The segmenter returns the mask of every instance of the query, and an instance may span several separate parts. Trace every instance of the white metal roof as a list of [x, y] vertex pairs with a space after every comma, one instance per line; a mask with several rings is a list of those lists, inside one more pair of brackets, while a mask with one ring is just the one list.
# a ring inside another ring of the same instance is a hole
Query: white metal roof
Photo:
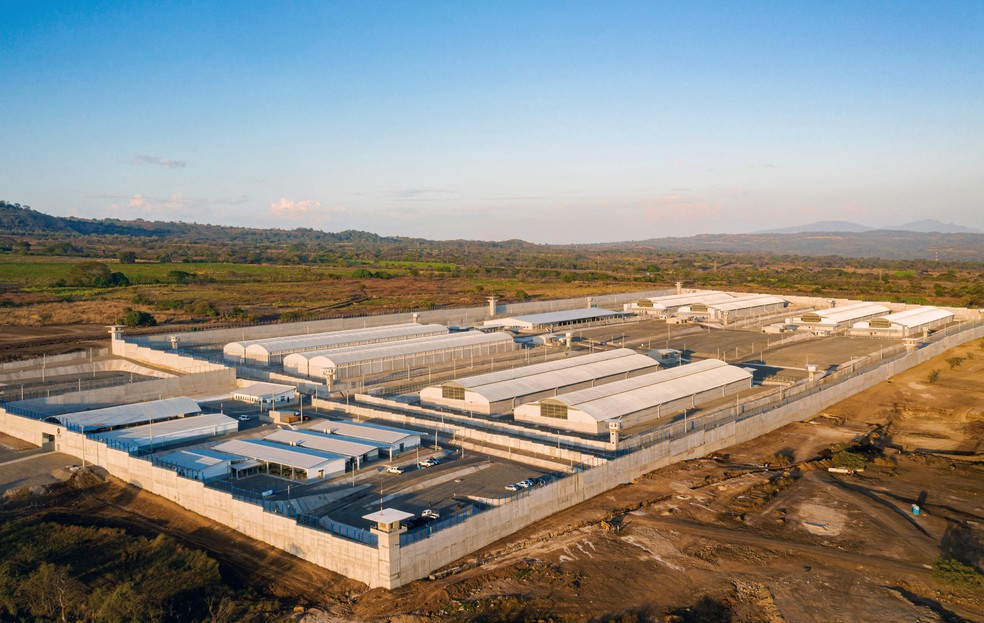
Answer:
[[707, 308], [723, 311], [732, 311], [770, 305], [787, 304], [786, 300], [779, 297], [768, 295], [749, 295], [734, 298], [731, 300], [718, 303], [708, 303]]
[[339, 461], [343, 467], [347, 457], [331, 453], [305, 448], [288, 446], [270, 441], [250, 439], [235, 439], [213, 446], [213, 450], [224, 452], [266, 462], [277, 463], [283, 465], [305, 469], [315, 469], [324, 466], [334, 464], [337, 470]]
[[102, 440], [113, 440], [140, 446], [155, 444], [163, 444], [173, 440], [202, 435], [211, 432], [216, 435], [238, 429], [238, 422], [234, 419], [221, 414], [204, 414], [200, 415], [170, 420], [151, 425], [144, 425], [110, 431], [96, 435], [95, 438]]
[[63, 425], [72, 424], [94, 429], [99, 428], [109, 428], [173, 418], [179, 416], [200, 413], [200, 407], [196, 401], [188, 397], [176, 397], [165, 399], [78, 412], [55, 416]]
[[623, 315], [623, 312], [617, 312], [605, 309], [592, 307], [549, 312], [527, 315], [510, 317], [482, 322], [487, 326], [519, 326], [527, 324], [535, 326], [550, 325], [565, 322], [570, 322]]
[[208, 449], [196, 449], [194, 450], [182, 450], [161, 456], [160, 459], [173, 466], [188, 469], [201, 470], [224, 462], [241, 461], [243, 457], [235, 455], [216, 451]]
[[567, 357], [563, 359], [539, 363], [472, 376], [450, 381], [444, 383], [463, 387], [468, 389], [500, 382], [536, 375], [546, 372], [582, 366], [604, 361], [617, 359], [638, 354], [630, 349], [620, 348], [614, 350]]
[[336, 347], [364, 342], [381, 341], [392, 339], [399, 339], [410, 336], [448, 333], [448, 329], [440, 325], [431, 324], [404, 323], [387, 326], [344, 330], [301, 335], [233, 342], [226, 345], [224, 353], [240, 355], [246, 352], [254, 352], [272, 354], [278, 354], [300, 350]]
[[646, 387], [698, 374], [728, 366], [725, 362], [715, 359], [708, 359], [667, 369], [645, 374], [635, 377], [563, 394], [563, 402], [568, 405], [577, 402], [585, 402], [633, 390], [637, 388]]
[[[909, 328], [912, 328], [937, 321], [947, 319], [955, 316], [952, 312], [932, 306], [923, 306], [906, 310], [887, 315], [873, 320], [877, 320], [879, 324], [886, 322]], [[870, 328], [870, 321], [864, 321], [854, 325], [854, 328]]]
[[653, 308], [658, 309], [662, 308], [682, 306], [697, 302], [708, 303], [719, 303], [734, 299], [733, 295], [718, 291], [708, 291], [704, 292], [699, 292], [679, 294], [656, 297], [645, 297], [653, 303]]
[[714, 360], [699, 363], [713, 362], [721, 365], [707, 366], [698, 372], [664, 380], [660, 376], [699, 365], [698, 363], [616, 382], [547, 399], [567, 405], [569, 409], [581, 412], [598, 421], [614, 419], [651, 408], [732, 383], [751, 379], [752, 375], [746, 370]]
[[[324, 352], [298, 353], [288, 357], [305, 356], [312, 367], [329, 368], [366, 361], [378, 360], [484, 344], [515, 342], [511, 336], [503, 333], [484, 333], [477, 331], [462, 332], [419, 339], [407, 340], [393, 343], [375, 344]], [[285, 358], [285, 368], [289, 364]]]
[[363, 519], [376, 523], [391, 524], [415, 516], [411, 513], [391, 508], [386, 508], [379, 511], [363, 516]]
[[[882, 314], [887, 314], [891, 311], [888, 307], [873, 303], [861, 302], [858, 303], [809, 312], [818, 316], [829, 323], [838, 324], [850, 321]], [[806, 314], [800, 317], [800, 321], [804, 321], [802, 319]]]
[[281, 429], [265, 437], [265, 440], [293, 446], [312, 449], [350, 457], [360, 456], [380, 449], [380, 444], [372, 444], [342, 437], [335, 435], [330, 435], [308, 430], [301, 429], [297, 430]]
[[[479, 384], [465, 384], [469, 379], [448, 382], [448, 384], [458, 383], [492, 403], [559, 388], [597, 379], [658, 366], [658, 362], [650, 357], [636, 353], [628, 349], [618, 349], [619, 356], [595, 357], [591, 354], [570, 359], [576, 364], [563, 367], [546, 368], [538, 373], [508, 377], [501, 380]], [[472, 378], [492, 377], [495, 373]]]
[[424, 434], [414, 431], [367, 424], [341, 421], [318, 422], [308, 430], [315, 430], [329, 434], [338, 435], [356, 439], [361, 439], [389, 445], [397, 443], [408, 437], [419, 437]]
[[237, 389], [232, 392], [232, 396], [246, 396], [258, 398], [266, 398], [284, 393], [296, 391], [296, 387], [290, 385], [262, 382], [259, 382]]

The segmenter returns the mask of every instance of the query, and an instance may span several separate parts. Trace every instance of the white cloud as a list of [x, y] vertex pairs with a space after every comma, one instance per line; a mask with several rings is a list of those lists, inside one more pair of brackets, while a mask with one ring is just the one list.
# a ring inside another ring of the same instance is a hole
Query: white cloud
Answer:
[[187, 164], [187, 161], [181, 160], [174, 160], [162, 157], [142, 154], [133, 155], [131, 162], [138, 165], [152, 165], [161, 166], [167, 168], [185, 168]]
[[342, 213], [348, 211], [345, 207], [340, 205], [323, 207], [319, 200], [301, 200], [297, 201], [283, 197], [278, 201], [270, 204], [270, 212], [275, 216], [290, 219], [313, 219], [314, 224], [324, 220], [329, 215]]

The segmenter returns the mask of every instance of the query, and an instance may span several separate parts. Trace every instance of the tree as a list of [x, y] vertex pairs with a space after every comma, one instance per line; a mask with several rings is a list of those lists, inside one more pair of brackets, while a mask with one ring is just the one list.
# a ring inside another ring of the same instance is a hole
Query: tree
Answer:
[[136, 264], [136, 253], [132, 251], [121, 251], [117, 253], [117, 257], [121, 265], [122, 264]]
[[130, 327], [156, 326], [157, 322], [153, 315], [150, 313], [127, 308], [123, 320], [123, 325]]
[[86, 600], [86, 590], [84, 585], [73, 577], [68, 567], [55, 565], [51, 563], [42, 563], [19, 588], [20, 595], [31, 614], [39, 617], [58, 618], [65, 623], [69, 622], [69, 616], [72, 615], [72, 620], [76, 619], [75, 612]]
[[66, 279], [68, 285], [88, 287], [121, 287], [130, 285], [129, 279], [123, 273], [111, 271], [105, 263], [99, 262], [80, 262], [72, 266]]

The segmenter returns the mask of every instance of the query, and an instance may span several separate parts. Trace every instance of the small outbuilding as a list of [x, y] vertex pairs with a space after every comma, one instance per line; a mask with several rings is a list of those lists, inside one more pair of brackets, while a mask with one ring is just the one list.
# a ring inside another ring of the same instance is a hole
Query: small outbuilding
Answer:
[[207, 449], [194, 449], [190, 450], [181, 450], [161, 456], [153, 457], [154, 464], [171, 469], [184, 477], [196, 480], [207, 481], [225, 477], [231, 473], [233, 464], [243, 461], [243, 457]]
[[238, 389], [232, 392], [232, 399], [259, 405], [263, 407], [271, 407], [278, 404], [288, 403], [297, 397], [296, 387], [290, 385], [262, 382], [257, 382]]

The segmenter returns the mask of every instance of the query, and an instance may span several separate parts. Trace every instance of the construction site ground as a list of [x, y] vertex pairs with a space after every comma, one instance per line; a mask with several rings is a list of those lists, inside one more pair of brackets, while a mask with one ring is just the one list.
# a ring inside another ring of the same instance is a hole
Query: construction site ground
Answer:
[[[940, 558], [957, 558], [980, 571], [984, 562], [984, 351], [979, 339], [831, 407], [808, 422], [794, 424], [711, 457], [666, 467], [530, 526], [425, 578], [392, 591], [368, 588], [238, 534], [157, 497], [86, 470], [55, 467], [44, 487], [5, 487], [0, 521], [17, 517], [120, 527], [142, 534], [164, 532], [217, 558], [228, 582], [253, 586], [257, 592], [293, 600], [305, 609], [294, 616], [312, 623], [332, 621], [383, 621], [407, 623], [447, 621], [734, 622], [984, 621], [984, 583], [959, 583], [932, 568]], [[830, 474], [826, 449], [861, 439], [870, 441], [876, 449], [862, 474]], [[0, 483], [21, 477], [32, 460], [0, 464]], [[5, 437], [0, 462], [14, 460], [23, 449]]]

